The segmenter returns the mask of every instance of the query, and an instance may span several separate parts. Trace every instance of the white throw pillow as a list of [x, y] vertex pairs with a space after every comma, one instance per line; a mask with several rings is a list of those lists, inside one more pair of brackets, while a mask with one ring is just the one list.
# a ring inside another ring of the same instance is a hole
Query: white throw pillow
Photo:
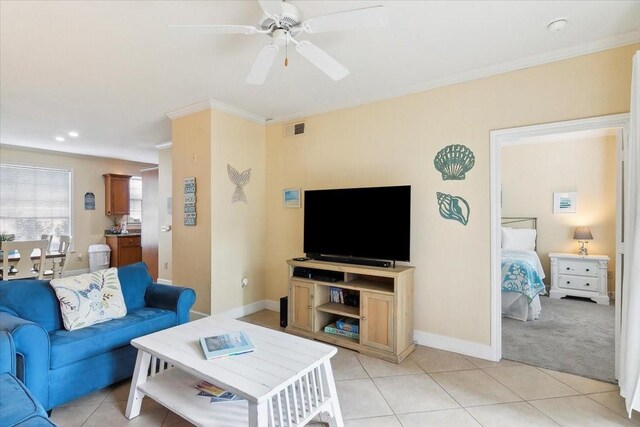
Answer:
[[511, 250], [535, 250], [536, 244], [536, 229], [516, 229], [502, 228], [502, 249]]
[[91, 273], [65, 278], [51, 280], [50, 284], [54, 290], [59, 301], [65, 330], [76, 330], [113, 319], [126, 316], [127, 311], [116, 268], [105, 269]]

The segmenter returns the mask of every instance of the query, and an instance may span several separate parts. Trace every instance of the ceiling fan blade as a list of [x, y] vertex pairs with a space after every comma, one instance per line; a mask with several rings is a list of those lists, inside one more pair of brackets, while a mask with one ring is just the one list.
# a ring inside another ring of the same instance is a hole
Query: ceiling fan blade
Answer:
[[259, 85], [263, 84], [267, 76], [278, 53], [279, 47], [276, 45], [271, 44], [264, 47], [259, 53], [246, 80], [246, 83], [255, 85]]
[[189, 24], [185, 25], [169, 25], [169, 28], [189, 30], [196, 33], [209, 34], [254, 34], [262, 31], [257, 28], [252, 26], [236, 25], [194, 25]]
[[385, 6], [374, 6], [372, 7], [358, 9], [310, 18], [302, 23], [302, 28], [309, 33], [315, 33], [344, 30], [385, 26], [388, 22], [388, 18]]
[[296, 43], [296, 50], [305, 58], [335, 81], [339, 80], [345, 77], [349, 74], [349, 70], [325, 52], [309, 41], [302, 41]]
[[282, 0], [258, 0], [259, 3], [265, 14], [271, 17], [281, 17], [283, 14]]

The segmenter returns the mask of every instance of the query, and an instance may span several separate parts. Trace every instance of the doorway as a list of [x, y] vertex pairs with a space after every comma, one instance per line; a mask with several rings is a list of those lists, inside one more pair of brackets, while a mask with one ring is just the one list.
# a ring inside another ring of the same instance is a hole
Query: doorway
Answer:
[[[601, 130], [607, 130], [615, 135], [617, 148], [616, 186], [618, 195], [616, 199], [616, 225], [615, 274], [615, 295], [621, 295], [621, 263], [622, 247], [620, 243], [622, 236], [622, 199], [621, 194], [622, 184], [623, 139], [628, 136], [629, 114], [620, 114], [608, 116], [516, 128], [494, 131], [490, 134], [491, 166], [491, 289], [492, 332], [491, 343], [494, 360], [499, 361], [502, 357], [502, 299], [501, 242], [502, 238], [501, 223], [501, 188], [502, 183], [501, 172], [501, 151], [503, 147], [531, 142], [532, 139], [549, 137], [553, 135], [564, 135], [577, 132], [591, 132]], [[615, 377], [618, 378], [618, 355], [620, 328], [620, 313], [621, 305], [616, 298], [615, 305], [615, 321], [614, 325], [615, 341], [614, 349], [615, 353]]]

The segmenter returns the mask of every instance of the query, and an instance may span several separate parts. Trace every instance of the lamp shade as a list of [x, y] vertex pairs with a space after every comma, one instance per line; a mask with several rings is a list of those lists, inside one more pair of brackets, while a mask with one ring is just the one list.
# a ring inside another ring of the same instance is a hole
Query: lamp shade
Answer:
[[576, 240], [592, 240], [593, 238], [592, 234], [588, 226], [580, 226], [576, 228], [573, 239]]

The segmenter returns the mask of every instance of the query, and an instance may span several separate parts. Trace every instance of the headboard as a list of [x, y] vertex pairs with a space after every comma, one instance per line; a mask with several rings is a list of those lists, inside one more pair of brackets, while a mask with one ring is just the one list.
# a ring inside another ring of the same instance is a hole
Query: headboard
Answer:
[[501, 217], [501, 226], [514, 225], [521, 225], [512, 228], [530, 228], [536, 230], [535, 249], [537, 252], [537, 217]]

